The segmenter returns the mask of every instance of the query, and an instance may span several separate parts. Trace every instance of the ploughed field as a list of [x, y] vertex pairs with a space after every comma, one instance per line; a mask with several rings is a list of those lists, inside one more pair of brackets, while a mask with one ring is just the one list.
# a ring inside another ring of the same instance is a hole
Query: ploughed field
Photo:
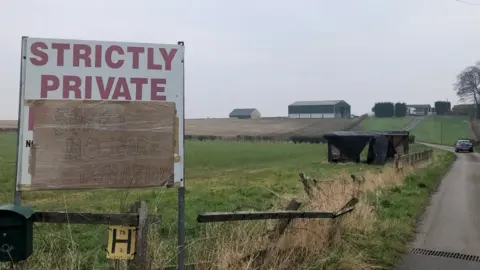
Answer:
[[343, 129], [354, 122], [356, 119], [290, 119], [286, 118], [266, 119], [226, 119], [186, 119], [185, 134], [193, 136], [207, 136], [209, 135], [225, 137], [234, 137], [238, 135], [253, 136], [316, 136], [323, 134], [330, 131], [338, 131]]
[[[276, 137], [301, 136], [318, 136], [331, 131], [341, 131], [359, 119], [291, 119], [285, 118], [241, 119], [217, 118], [219, 119], [185, 119], [185, 134], [192, 136], [218, 136], [227, 138], [239, 135], [250, 136], [272, 136]], [[0, 120], [0, 129], [9, 129], [17, 127], [17, 120]]]
[[0, 129], [5, 128], [16, 128], [17, 126], [17, 122], [19, 121], [15, 120], [0, 120]]

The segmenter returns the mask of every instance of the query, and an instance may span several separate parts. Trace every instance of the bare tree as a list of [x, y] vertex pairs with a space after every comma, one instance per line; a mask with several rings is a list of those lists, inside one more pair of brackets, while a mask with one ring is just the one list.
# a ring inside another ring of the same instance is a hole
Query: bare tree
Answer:
[[467, 67], [457, 76], [457, 80], [454, 85], [454, 89], [461, 101], [473, 102], [476, 106], [479, 102], [480, 94], [480, 62], [477, 62], [476, 65]]

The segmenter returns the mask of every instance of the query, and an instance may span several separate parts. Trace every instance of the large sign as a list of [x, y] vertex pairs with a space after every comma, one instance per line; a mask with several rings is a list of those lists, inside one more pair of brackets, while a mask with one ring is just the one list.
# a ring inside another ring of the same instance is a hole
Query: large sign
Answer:
[[31, 38], [26, 37], [22, 41], [22, 67], [20, 100], [19, 143], [17, 169], [17, 190], [62, 189], [114, 187], [139, 187], [168, 185], [183, 181], [184, 163], [184, 46], [178, 45], [127, 43], [114, 42]]

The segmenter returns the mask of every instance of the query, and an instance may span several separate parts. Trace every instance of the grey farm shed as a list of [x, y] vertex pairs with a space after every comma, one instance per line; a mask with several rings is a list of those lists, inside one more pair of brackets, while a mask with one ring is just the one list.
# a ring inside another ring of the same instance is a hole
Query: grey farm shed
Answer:
[[246, 119], [256, 119], [261, 118], [261, 114], [260, 113], [257, 109], [253, 108], [236, 108], [238, 109], [234, 109], [229, 115], [229, 118]]
[[325, 100], [323, 101], [298, 101], [293, 103], [288, 106], [288, 112], [289, 118], [350, 118], [351, 114], [351, 107], [348, 103], [343, 100]]

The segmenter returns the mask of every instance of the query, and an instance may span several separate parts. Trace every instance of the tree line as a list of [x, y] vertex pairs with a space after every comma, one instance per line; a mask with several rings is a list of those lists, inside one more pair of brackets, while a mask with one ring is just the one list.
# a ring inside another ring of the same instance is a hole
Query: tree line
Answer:
[[[404, 117], [408, 114], [407, 105], [406, 103], [396, 102], [397, 103], [389, 102], [376, 102], [372, 110], [376, 117], [386, 118], [393, 117]], [[434, 103], [435, 113], [438, 115], [444, 115], [448, 114], [451, 110], [451, 103], [447, 101], [437, 101]]]

